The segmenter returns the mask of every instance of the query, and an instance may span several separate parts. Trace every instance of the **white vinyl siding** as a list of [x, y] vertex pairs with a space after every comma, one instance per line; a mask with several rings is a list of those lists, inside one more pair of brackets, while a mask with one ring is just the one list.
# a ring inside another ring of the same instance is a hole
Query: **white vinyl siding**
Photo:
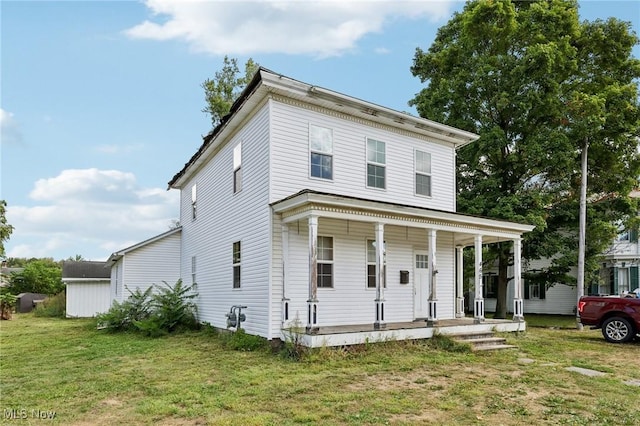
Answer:
[[[375, 318], [375, 293], [366, 287], [367, 272], [363, 265], [366, 255], [366, 239], [375, 240], [374, 224], [324, 218], [320, 217], [318, 228], [319, 235], [332, 235], [334, 251], [333, 272], [333, 288], [318, 288], [318, 317], [320, 326], [374, 323]], [[427, 230], [387, 225], [385, 231], [387, 285], [385, 291], [385, 321], [390, 322], [413, 321], [413, 274], [410, 274], [410, 283], [400, 285], [400, 270], [413, 270], [414, 250], [427, 251]], [[289, 248], [286, 297], [290, 299], [288, 316], [305, 324], [308, 294], [308, 227], [305, 221], [289, 225]], [[438, 232], [437, 246], [438, 266], [438, 287], [439, 315], [441, 319], [454, 318], [454, 270], [455, 252], [452, 233]], [[281, 259], [274, 256], [273, 269], [274, 297], [280, 300], [282, 293], [282, 278]], [[275, 253], [280, 254], [280, 226], [274, 228]], [[280, 318], [280, 304], [274, 304], [275, 318]], [[274, 323], [274, 332], [279, 331], [280, 322]]]
[[[182, 275], [187, 277], [190, 272], [190, 257], [197, 252], [198, 268], [199, 320], [226, 329], [226, 315], [233, 304], [247, 306], [246, 321], [241, 325], [249, 333], [269, 338], [270, 300], [269, 296], [270, 234], [271, 209], [269, 205], [269, 103], [257, 108], [253, 116], [239, 127], [237, 132], [221, 145], [213, 157], [207, 160], [190, 180], [198, 183], [198, 221], [182, 221], [183, 246]], [[237, 240], [242, 242], [241, 290], [233, 289], [232, 246]], [[242, 191], [233, 194], [233, 149], [241, 142]], [[189, 194], [182, 190], [181, 205], [181, 217], [189, 217]], [[190, 182], [185, 182], [184, 188], [189, 188]], [[307, 150], [305, 137], [305, 159]]]
[[[143, 291], [155, 284], [162, 285], [163, 280], [173, 286], [180, 277], [180, 261], [181, 243], [180, 232], [177, 232], [128, 252], [112, 267], [112, 271], [118, 267], [115, 278], [112, 272], [112, 279], [118, 283], [118, 291], [114, 298], [119, 302], [126, 300], [137, 288]], [[113, 280], [111, 285], [116, 286]]]
[[[341, 115], [330, 115], [272, 100], [270, 172], [270, 186], [269, 202], [274, 202], [306, 189], [385, 202], [390, 202], [447, 211], [455, 211], [455, 157], [453, 147], [448, 143], [425, 139], [407, 131], [401, 132], [379, 125], [372, 126], [362, 120], [351, 120]], [[309, 124], [331, 129], [333, 141], [333, 180], [311, 178], [309, 168]], [[366, 138], [386, 142], [386, 191], [367, 187]], [[415, 174], [412, 166], [415, 150], [427, 151], [431, 157], [431, 197], [417, 196], [414, 189]]]
[[110, 298], [110, 283], [108, 279], [100, 281], [93, 280], [91, 281], [70, 281], [66, 282], [66, 317], [92, 317], [109, 310], [111, 301]]

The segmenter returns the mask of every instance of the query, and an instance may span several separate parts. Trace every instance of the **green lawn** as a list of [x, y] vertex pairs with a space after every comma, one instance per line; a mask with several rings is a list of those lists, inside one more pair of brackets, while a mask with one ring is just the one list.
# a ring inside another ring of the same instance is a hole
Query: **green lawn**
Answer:
[[[253, 425], [272, 424], [480, 424], [595, 424], [640, 425], [639, 387], [622, 384], [625, 380], [640, 379], [638, 364], [640, 344], [614, 345], [605, 342], [598, 331], [538, 328], [508, 337], [519, 349], [487, 353], [456, 352], [440, 349], [431, 341], [407, 343], [391, 342], [344, 349], [321, 348], [297, 363], [267, 351], [243, 352], [225, 349], [219, 336], [203, 332], [153, 339], [131, 334], [109, 334], [92, 329], [90, 321], [40, 318], [22, 314], [0, 324], [0, 393], [3, 424], [127, 425], [136, 424], [196, 425], [207, 424]], [[571, 365], [606, 371], [606, 377], [592, 378], [564, 370]], [[36, 420], [36, 410], [56, 412], [54, 421]], [[7, 419], [9, 412], [27, 416], [26, 421]]]

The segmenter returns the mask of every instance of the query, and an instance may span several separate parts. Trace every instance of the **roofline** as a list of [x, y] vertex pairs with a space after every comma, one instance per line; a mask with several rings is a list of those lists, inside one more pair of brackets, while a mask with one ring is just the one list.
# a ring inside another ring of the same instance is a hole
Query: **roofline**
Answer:
[[181, 231], [182, 229], [181, 227], [177, 227], [161, 234], [155, 236], [136, 244], [116, 252], [112, 253], [105, 263], [105, 267], [111, 267], [110, 262], [116, 262], [121, 258], [127, 253], [147, 245]]
[[404, 126], [409, 125], [414, 127], [414, 131], [431, 137], [438, 138], [453, 144], [456, 150], [478, 139], [479, 135], [427, 119], [414, 116], [405, 112], [401, 112], [353, 97], [318, 86], [311, 85], [274, 72], [264, 67], [260, 67], [250, 82], [231, 107], [230, 111], [210, 133], [203, 137], [203, 143], [197, 151], [183, 167], [168, 183], [168, 189], [181, 187], [185, 179], [205, 161], [206, 153], [221, 145], [215, 141], [228, 129], [230, 124], [248, 100], [263, 84], [274, 90], [279, 89], [283, 91], [321, 100], [333, 102], [337, 105], [355, 109], [374, 118], [383, 118], [391, 121], [387, 124], [397, 126], [402, 129], [407, 130]]
[[459, 223], [468, 223], [469, 219], [473, 219], [473, 225], [495, 228], [507, 229], [518, 232], [530, 232], [536, 227], [533, 225], [525, 224], [478, 216], [446, 211], [400, 204], [365, 199], [356, 197], [325, 193], [309, 190], [304, 190], [278, 201], [271, 203], [274, 212], [279, 213], [289, 210], [311, 203], [319, 203], [331, 206], [352, 207], [361, 207], [369, 208], [384, 212], [389, 212], [423, 216], [428, 212], [430, 218]]
[[104, 282], [104, 281], [108, 282], [110, 281], [110, 277], [106, 277], [104, 278], [62, 278], [63, 283], [72, 282]]

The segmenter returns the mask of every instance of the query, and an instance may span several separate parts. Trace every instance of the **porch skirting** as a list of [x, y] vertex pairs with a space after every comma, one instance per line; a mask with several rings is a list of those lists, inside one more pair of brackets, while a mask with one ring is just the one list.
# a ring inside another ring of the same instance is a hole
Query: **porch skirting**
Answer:
[[384, 329], [376, 329], [373, 323], [368, 324], [337, 326], [328, 326], [320, 327], [310, 334], [304, 331], [295, 332], [287, 329], [282, 330], [282, 340], [291, 339], [291, 335], [295, 334], [299, 342], [306, 347], [341, 346], [399, 340], [405, 340], [428, 339], [438, 334], [451, 336], [475, 333], [504, 332], [526, 331], [526, 322], [509, 320], [487, 319], [482, 323], [478, 323], [472, 318], [455, 318], [457, 319], [441, 320], [432, 326], [428, 325], [427, 321], [419, 320], [408, 322], [387, 323]]

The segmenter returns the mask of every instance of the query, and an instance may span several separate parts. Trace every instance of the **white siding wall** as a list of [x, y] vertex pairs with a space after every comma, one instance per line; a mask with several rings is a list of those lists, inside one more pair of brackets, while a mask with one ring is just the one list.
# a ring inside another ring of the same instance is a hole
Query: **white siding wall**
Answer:
[[[232, 305], [247, 305], [246, 322], [241, 325], [249, 333], [269, 337], [270, 227], [270, 211], [268, 195], [269, 169], [269, 111], [268, 104], [262, 107], [194, 176], [181, 190], [181, 217], [183, 244], [181, 267], [181, 276], [191, 283], [191, 258], [196, 256], [196, 279], [198, 286], [199, 319], [218, 327], [226, 328], [226, 314]], [[242, 191], [233, 194], [233, 148], [242, 141]], [[241, 288], [233, 290], [232, 246], [234, 241], [242, 241]], [[191, 187], [197, 184], [197, 218], [193, 221], [191, 210]]]
[[92, 317], [97, 314], [106, 312], [110, 306], [110, 285], [108, 280], [97, 282], [93, 281], [89, 282], [68, 282], [66, 286], [66, 313], [67, 317]]
[[[342, 221], [320, 217], [318, 235], [334, 237], [334, 288], [318, 288], [319, 312], [319, 326], [374, 323], [376, 289], [366, 287], [366, 239], [375, 239], [373, 223]], [[414, 317], [414, 299], [413, 283], [415, 250], [427, 251], [427, 231], [423, 229], [389, 226], [385, 226], [385, 237], [387, 252], [387, 286], [385, 290], [385, 321], [390, 322], [412, 321]], [[308, 294], [308, 226], [305, 220], [289, 225], [289, 248], [286, 295], [290, 300], [290, 321], [298, 318], [300, 326], [305, 326]], [[454, 286], [453, 267], [454, 257], [453, 234], [442, 232], [438, 234], [437, 245], [439, 318], [454, 318]], [[279, 333], [281, 315], [282, 277], [280, 242], [281, 238], [280, 225], [276, 218], [274, 229], [273, 289], [274, 307], [273, 333]], [[411, 279], [408, 284], [400, 284], [400, 270], [409, 270]]]
[[[320, 112], [272, 101], [272, 170], [270, 203], [276, 201], [305, 189], [430, 208], [455, 212], [455, 157], [453, 147], [449, 144], [430, 142], [400, 134], [385, 128], [375, 127], [360, 121], [353, 121], [341, 116], [328, 115]], [[328, 181], [309, 177], [309, 124], [333, 129], [333, 181]], [[375, 139], [386, 143], [386, 190], [375, 189], [366, 187], [366, 137]], [[431, 153], [432, 181], [432, 197], [414, 196], [414, 152], [415, 148]]]
[[121, 258], [116, 262], [112, 265], [111, 269], [110, 290], [110, 297], [111, 301], [115, 301], [122, 302], [122, 293], [124, 288], [122, 283], [123, 281], [123, 274], [125, 259]]
[[[154, 284], [162, 285], [162, 280], [173, 286], [180, 277], [180, 250], [181, 246], [180, 233], [178, 232], [128, 252], [112, 267], [112, 289], [114, 285], [113, 280], [115, 274], [118, 273], [118, 294], [114, 295], [114, 299], [121, 302], [127, 299], [131, 293], [137, 289], [144, 291]], [[117, 272], [113, 272], [117, 266]]]

